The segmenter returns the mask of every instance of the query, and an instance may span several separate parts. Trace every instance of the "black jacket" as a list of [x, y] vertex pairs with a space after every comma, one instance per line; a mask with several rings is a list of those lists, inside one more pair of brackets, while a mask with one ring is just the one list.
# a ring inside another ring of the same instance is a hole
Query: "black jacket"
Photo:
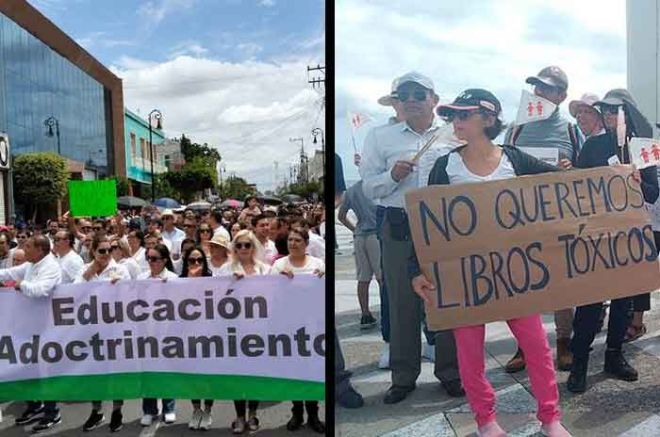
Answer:
[[[621, 163], [629, 163], [630, 159], [627, 147], [618, 147], [616, 135], [610, 132], [604, 134], [589, 138], [583, 146], [578, 157], [576, 167], [584, 169], [610, 165], [607, 160], [616, 155]], [[649, 203], [654, 203], [658, 197], [660, 193], [657, 176], [657, 168], [654, 166], [640, 170], [642, 181], [640, 183], [645, 201]]]
[[[528, 175], [559, 171], [557, 167], [545, 163], [513, 146], [503, 145], [502, 148], [504, 153], [512, 164], [514, 171], [517, 176]], [[437, 159], [429, 175], [428, 185], [450, 185], [449, 177], [446, 170], [450, 154], [455, 153], [467, 146], [462, 146], [453, 150], [448, 154]], [[409, 278], [413, 278], [421, 274], [420, 266], [415, 252], [413, 251], [408, 263]]]

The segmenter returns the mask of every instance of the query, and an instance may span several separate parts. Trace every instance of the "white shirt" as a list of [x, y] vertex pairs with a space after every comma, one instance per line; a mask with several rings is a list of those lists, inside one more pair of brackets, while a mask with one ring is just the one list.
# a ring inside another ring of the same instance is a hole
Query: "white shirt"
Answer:
[[62, 283], [65, 284], [74, 282], [78, 276], [82, 274], [83, 270], [84, 264], [83, 258], [71, 249], [67, 254], [62, 257], [58, 256], [57, 255], [57, 259], [62, 270]]
[[295, 274], [313, 274], [317, 270], [324, 272], [325, 270], [325, 264], [322, 259], [316, 258], [312, 256], [307, 256], [305, 264], [303, 267], [296, 267], [291, 264], [289, 260], [289, 256], [286, 256], [275, 261], [270, 272], [273, 274], [278, 274], [284, 271], [290, 271]]
[[449, 155], [448, 163], [446, 170], [451, 184], [470, 183], [498, 180], [511, 178], [516, 176], [513, 166], [505, 153], [503, 151], [498, 167], [490, 174], [486, 176], [480, 176], [473, 173], [467, 168], [460, 154], [457, 152]]
[[208, 261], [208, 267], [212, 274], [212, 276], [220, 276], [222, 271], [222, 268], [230, 261], [225, 262], [222, 266], [218, 267], [216, 267], [212, 264], [211, 259], [209, 256]]
[[157, 277], [152, 277], [151, 275], [151, 271], [142, 272], [138, 275], [137, 279], [139, 280], [150, 279], [171, 279], [178, 278], [178, 277], [175, 273], [171, 271], [166, 268], [165, 267]]
[[306, 252], [307, 254], [320, 259], [325, 260], [325, 240], [320, 236], [315, 233], [310, 231], [309, 234], [309, 243]]
[[29, 297], [44, 297], [50, 294], [57, 284], [61, 284], [62, 273], [58, 262], [53, 255], [49, 253], [37, 263], [26, 262], [20, 265], [6, 269], [0, 269], [0, 280], [21, 280], [20, 289], [23, 294]]
[[16, 249], [10, 249], [7, 254], [4, 258], [0, 258], [0, 268], [4, 269], [9, 268], [13, 266], [13, 258], [15, 250]]
[[88, 270], [92, 263], [86, 264], [79, 276], [76, 276], [75, 283], [93, 282], [100, 281], [111, 281], [115, 279], [124, 280], [130, 280], [131, 278], [129, 271], [124, 265], [118, 264], [115, 260], [111, 258], [109, 263], [103, 271], [92, 276], [88, 281], [83, 277], [84, 273]]
[[411, 160], [428, 139], [439, 129], [435, 117], [431, 127], [421, 135], [416, 133], [406, 122], [377, 127], [370, 130], [365, 140], [364, 149], [359, 172], [363, 182], [363, 189], [366, 197], [375, 201], [378, 199], [378, 204], [387, 207], [393, 207], [404, 208], [405, 204], [404, 196], [406, 192], [419, 187], [419, 171], [417, 165], [413, 172], [399, 182], [393, 181], [391, 172], [397, 160]]
[[119, 262], [119, 264], [125, 267], [129, 274], [131, 279], [137, 279], [137, 277], [142, 270], [139, 264], [132, 258], [122, 258]]
[[175, 227], [173, 231], [169, 232], [164, 229], [160, 232], [163, 238], [163, 242], [169, 241], [170, 245], [169, 249], [170, 249], [172, 257], [176, 257], [178, 258], [181, 254], [181, 242], [186, 238], [185, 233], [181, 230]]
[[263, 246], [263, 250], [261, 252], [261, 256], [260, 260], [265, 263], [272, 264], [274, 257], [278, 254], [277, 250], [273, 241], [268, 238], [266, 242]]
[[142, 272], [147, 271], [149, 271], [149, 267], [148, 263], [146, 259], [146, 250], [144, 247], [140, 247], [137, 252], [133, 255], [130, 257], [136, 261]]
[[245, 276], [260, 275], [265, 275], [270, 273], [271, 267], [264, 263], [257, 260], [254, 267], [255, 272], [251, 275], [247, 275], [242, 265], [238, 262], [234, 263], [230, 261], [225, 264], [219, 269], [218, 274], [212, 276], [231, 276], [235, 273]]
[[213, 231], [213, 236], [220, 235], [224, 236], [227, 240], [227, 241], [231, 241], [231, 238], [229, 233], [221, 224], [218, 228]]

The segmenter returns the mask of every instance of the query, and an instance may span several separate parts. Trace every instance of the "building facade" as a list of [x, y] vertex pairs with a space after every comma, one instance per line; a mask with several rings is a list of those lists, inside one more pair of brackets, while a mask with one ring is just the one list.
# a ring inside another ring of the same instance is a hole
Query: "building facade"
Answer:
[[1, 0], [0, 5], [0, 131], [8, 135], [12, 156], [33, 152], [55, 152], [68, 159], [72, 171], [80, 172], [81, 165], [87, 178], [126, 174], [124, 136], [122, 81], [25, 0]]
[[[149, 139], [149, 122], [130, 110], [125, 109], [124, 121], [125, 139], [125, 149], [127, 176], [134, 190], [133, 195], [145, 195], [140, 188], [140, 184], [147, 185], [151, 185], [151, 149]], [[153, 144], [154, 158], [153, 167], [155, 175], [167, 171], [165, 164], [165, 156], [160, 149], [161, 144], [165, 141], [165, 136], [162, 130], [154, 127], [151, 133]]]

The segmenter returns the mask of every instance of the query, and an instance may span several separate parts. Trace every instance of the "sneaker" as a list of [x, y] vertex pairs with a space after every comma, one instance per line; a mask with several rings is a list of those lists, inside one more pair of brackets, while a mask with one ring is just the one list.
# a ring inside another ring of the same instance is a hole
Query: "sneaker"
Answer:
[[24, 413], [20, 417], [15, 419], [15, 425], [23, 425], [28, 424], [40, 419], [40, 417], [43, 413], [44, 407], [43, 402], [35, 408], [30, 408], [26, 409]]
[[255, 416], [250, 416], [247, 423], [248, 424], [248, 428], [251, 432], [255, 432], [259, 430], [259, 426], [260, 427], [258, 418]]
[[304, 420], [302, 416], [299, 416], [294, 414], [288, 422], [286, 426], [286, 427], [288, 431], [295, 431], [301, 428], [304, 423]]
[[479, 437], [506, 437], [507, 434], [505, 432], [499, 425], [495, 420], [483, 426], [478, 428], [477, 435]]
[[172, 424], [176, 422], [176, 413], [174, 412], [163, 413], [163, 419], [164, 423], [168, 424]]
[[311, 429], [317, 433], [321, 434], [325, 434], [325, 432], [326, 428], [324, 423], [317, 417], [319, 416], [309, 416], [307, 422], [307, 426]]
[[150, 414], [144, 414], [142, 418], [141, 417], [140, 425], [144, 427], [147, 427], [152, 425], [154, 420], [154, 416]]
[[100, 411], [92, 410], [90, 415], [86, 422], [84, 423], [83, 427], [83, 431], [88, 432], [100, 426], [105, 419], [104, 414]]
[[571, 437], [571, 435], [559, 421], [555, 421], [548, 424], [543, 424], [541, 428], [541, 432], [543, 436], [550, 437]]
[[377, 320], [374, 318], [372, 314], [365, 314], [367, 315], [362, 315], [360, 325], [360, 329], [363, 330], [370, 329], [377, 325]]
[[195, 408], [193, 412], [192, 416], [188, 424], [188, 428], [192, 430], [196, 430], [200, 429], [200, 425], [202, 418], [202, 410], [199, 408]]
[[386, 343], [383, 348], [380, 357], [378, 365], [379, 370], [380, 369], [389, 369], [390, 367], [390, 350], [389, 343]]
[[235, 434], [241, 434], [245, 432], [246, 428], [246, 422], [244, 418], [240, 417], [233, 422], [232, 423], [232, 433]]
[[505, 368], [506, 373], [516, 373], [521, 371], [525, 369], [526, 365], [523, 352], [520, 348], [518, 348], [516, 354], [506, 363]]
[[199, 425], [199, 429], [202, 430], [209, 430], [211, 426], [213, 421], [212, 422], [211, 410], [209, 410], [205, 409], [202, 413], [201, 419]]
[[361, 407], [365, 404], [363, 398], [350, 384], [347, 390], [346, 390], [337, 397], [336, 402], [341, 406], [348, 409], [356, 409]]
[[431, 345], [425, 342], [423, 348], [422, 353], [422, 357], [425, 358], [431, 362], [435, 362], [435, 345]]
[[119, 410], [114, 410], [112, 413], [109, 427], [111, 432], [116, 432], [120, 431], [123, 427], [123, 415], [121, 411]]
[[58, 416], [52, 417], [43, 417], [32, 429], [32, 433], [36, 433], [47, 430], [58, 424], [62, 421], [60, 413], [56, 415]]

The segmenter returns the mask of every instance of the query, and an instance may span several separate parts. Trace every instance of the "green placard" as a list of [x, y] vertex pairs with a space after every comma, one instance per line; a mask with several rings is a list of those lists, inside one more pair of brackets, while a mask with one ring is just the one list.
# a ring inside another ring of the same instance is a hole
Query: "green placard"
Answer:
[[116, 214], [117, 208], [116, 182], [113, 178], [109, 180], [75, 181], [68, 181], [68, 187], [70, 207], [70, 212], [73, 217], [88, 216], [111, 216]]

